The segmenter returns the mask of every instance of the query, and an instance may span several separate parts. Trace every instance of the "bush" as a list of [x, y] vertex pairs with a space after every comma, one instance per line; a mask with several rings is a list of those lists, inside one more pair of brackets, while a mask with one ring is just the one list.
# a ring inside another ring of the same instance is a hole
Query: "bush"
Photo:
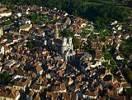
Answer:
[[74, 37], [73, 40], [74, 49], [77, 49], [81, 47], [81, 41], [78, 39]]
[[63, 37], [73, 37], [74, 35], [75, 34], [68, 29], [64, 29], [61, 33], [60, 35]]
[[4, 85], [8, 83], [11, 79], [11, 77], [8, 72], [2, 72], [4, 73], [0, 73], [0, 84], [3, 84]]
[[124, 41], [123, 42], [120, 47], [120, 50], [122, 54], [127, 58], [125, 59], [129, 59], [129, 56], [132, 55], [132, 37]]

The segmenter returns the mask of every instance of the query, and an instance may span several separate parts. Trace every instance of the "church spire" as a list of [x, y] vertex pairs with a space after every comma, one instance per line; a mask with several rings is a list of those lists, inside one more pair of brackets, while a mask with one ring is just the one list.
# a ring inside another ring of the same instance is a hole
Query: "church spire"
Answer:
[[59, 37], [59, 33], [58, 24], [55, 24], [55, 38], [58, 39]]
[[3, 34], [3, 29], [4, 28], [0, 27], [0, 38]]

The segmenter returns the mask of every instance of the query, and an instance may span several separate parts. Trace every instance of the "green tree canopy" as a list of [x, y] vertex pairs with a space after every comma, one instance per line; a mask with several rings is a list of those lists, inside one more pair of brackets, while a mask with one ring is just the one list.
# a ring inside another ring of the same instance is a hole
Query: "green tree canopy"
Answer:
[[132, 37], [128, 39], [123, 41], [123, 43], [121, 45], [120, 50], [123, 55], [128, 59], [132, 54]]
[[3, 72], [1, 73], [0, 74], [0, 84], [4, 84], [4, 85], [8, 83], [11, 79], [11, 77], [8, 72]]

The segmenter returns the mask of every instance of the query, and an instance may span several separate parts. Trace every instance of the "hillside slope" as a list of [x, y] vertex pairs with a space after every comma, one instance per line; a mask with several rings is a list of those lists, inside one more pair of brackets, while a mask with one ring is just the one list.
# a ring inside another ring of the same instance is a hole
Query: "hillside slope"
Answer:
[[92, 21], [96, 24], [96, 26], [98, 29], [103, 28], [108, 28], [111, 21], [112, 22], [114, 20], [119, 20], [117, 21], [123, 22], [127, 20], [129, 16], [129, 18], [130, 18], [132, 14], [132, 5], [131, 0], [18, 0], [1, 0], [1, 3], [12, 5], [12, 4], [23, 5], [36, 5], [45, 6], [50, 8], [54, 8], [55, 7], [59, 9], [67, 11], [70, 14], [77, 15]]

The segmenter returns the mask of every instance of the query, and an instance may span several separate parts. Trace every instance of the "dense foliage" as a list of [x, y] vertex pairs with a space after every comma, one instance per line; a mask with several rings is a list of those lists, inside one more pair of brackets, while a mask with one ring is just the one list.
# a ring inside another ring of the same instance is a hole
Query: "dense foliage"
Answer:
[[11, 79], [11, 77], [8, 72], [3, 72], [1, 73], [0, 74], [0, 84], [7, 84]]
[[126, 57], [126, 59], [130, 58], [131, 60], [132, 50], [132, 38], [130, 38], [126, 40], [121, 44], [120, 50], [122, 54]]

